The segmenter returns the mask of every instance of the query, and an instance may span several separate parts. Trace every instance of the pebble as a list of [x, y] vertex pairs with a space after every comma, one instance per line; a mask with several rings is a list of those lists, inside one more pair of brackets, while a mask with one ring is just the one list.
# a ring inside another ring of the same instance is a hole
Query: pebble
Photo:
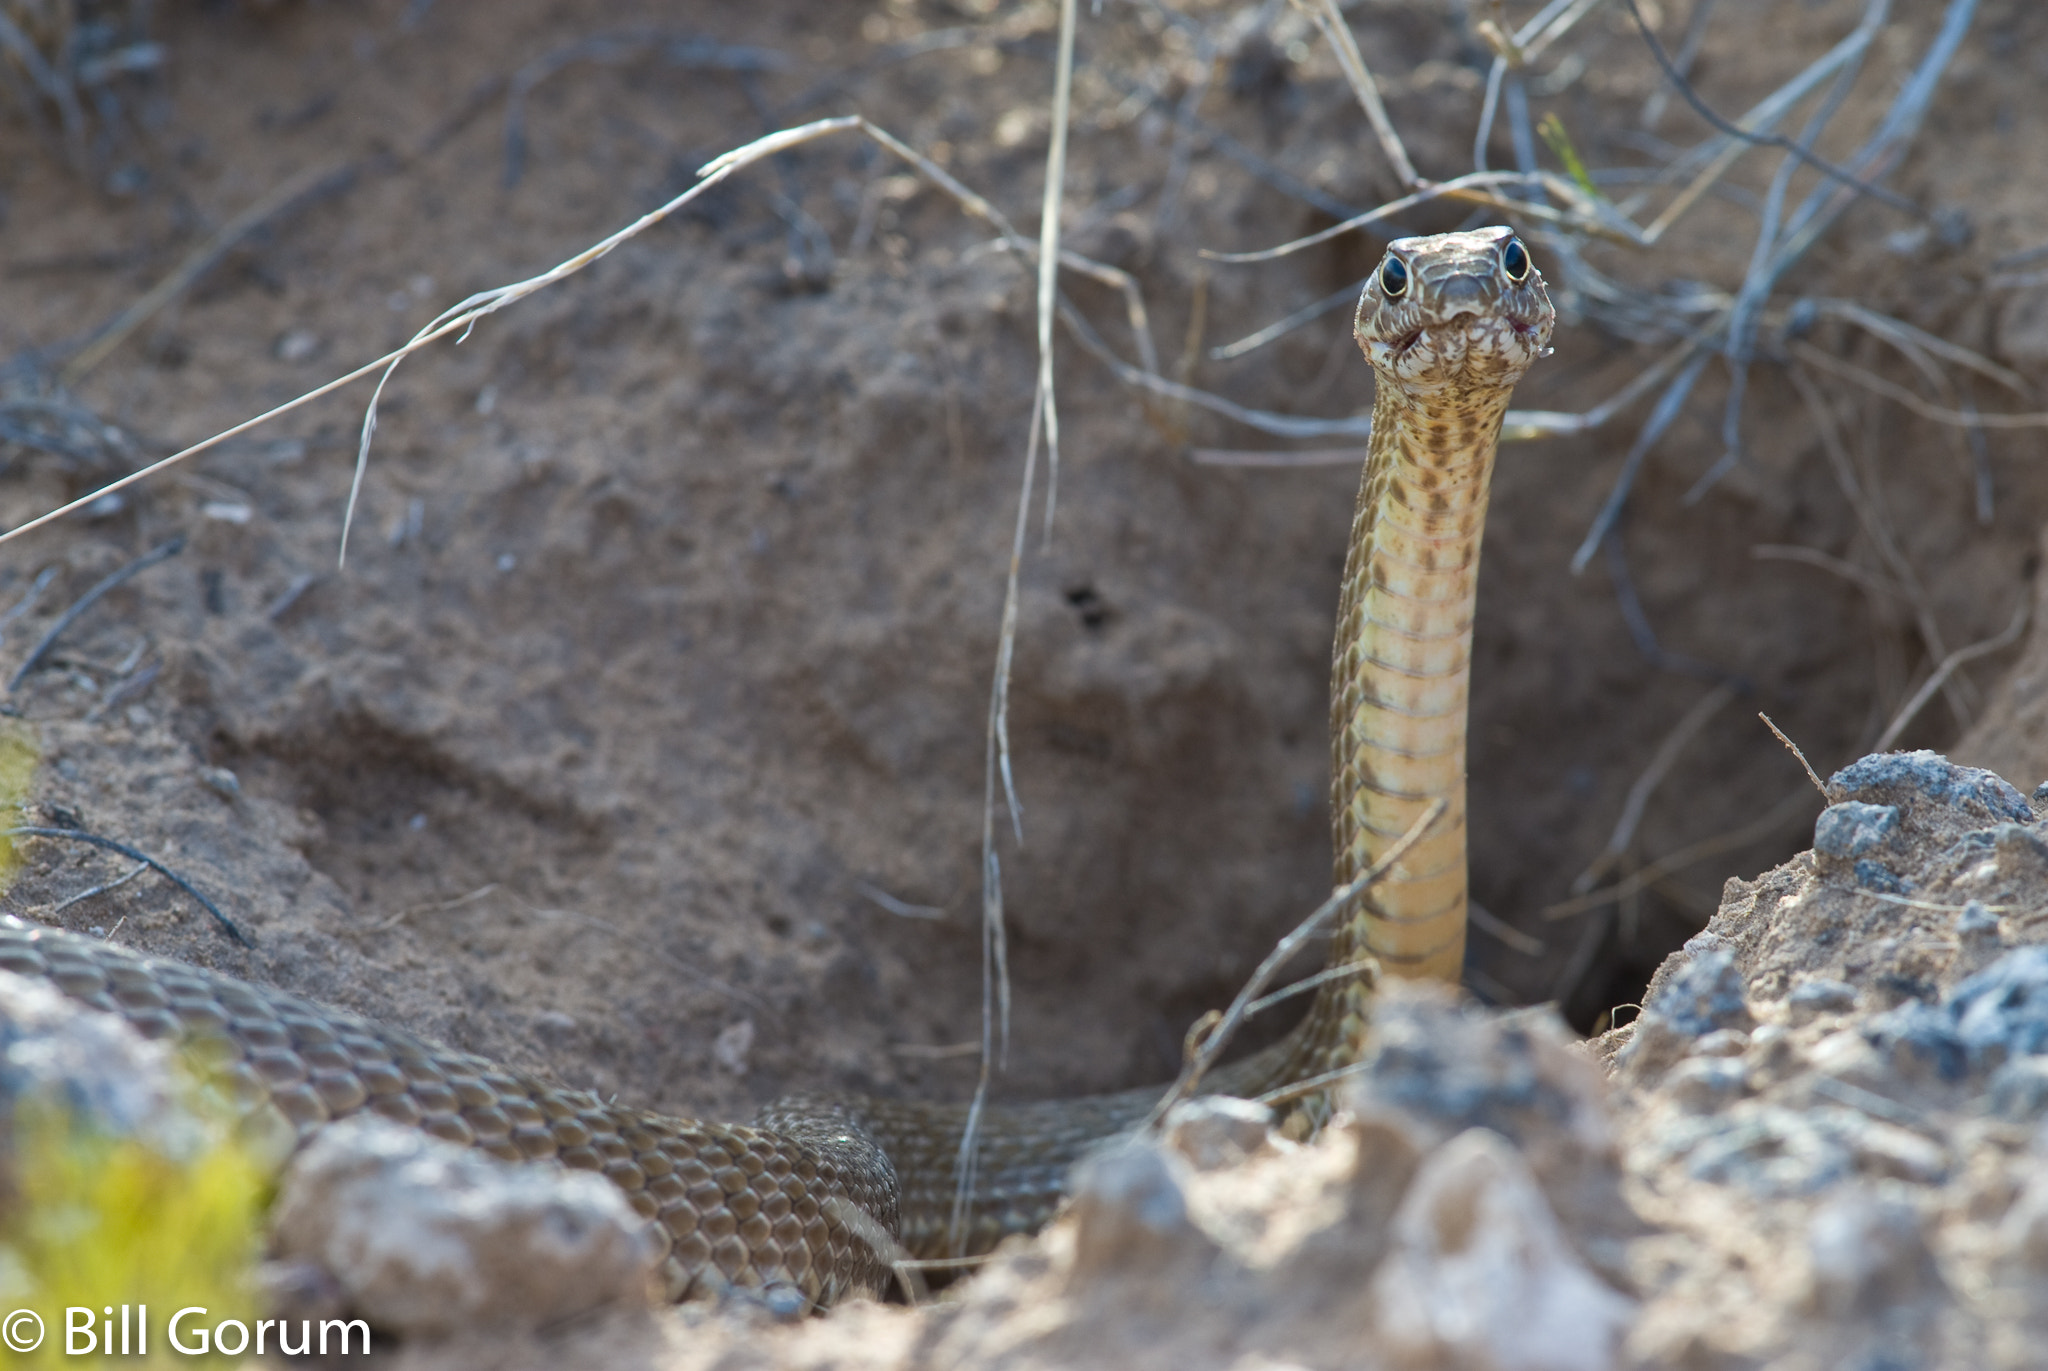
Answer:
[[1854, 1008], [1857, 995], [1855, 988], [1843, 981], [1824, 977], [1811, 977], [1796, 985], [1786, 999], [1789, 1015], [1795, 1025], [1808, 1022], [1822, 1014], [1844, 1012]]
[[1878, 1195], [1861, 1187], [1851, 1187], [1825, 1201], [1811, 1219], [1807, 1235], [1810, 1269], [1807, 1305], [1813, 1311], [1833, 1318], [1870, 1317], [1939, 1285], [1939, 1280], [1918, 1211], [1904, 1198]]
[[1164, 1117], [1163, 1131], [1167, 1144], [1198, 1170], [1209, 1171], [1239, 1164], [1268, 1145], [1274, 1120], [1272, 1108], [1252, 1101], [1228, 1096], [1205, 1096], [1175, 1104]]
[[1815, 853], [1844, 858], [1860, 857], [1881, 846], [1889, 846], [1899, 833], [1900, 817], [1898, 807], [1890, 805], [1874, 805], [1853, 801], [1831, 804], [1816, 819], [1813, 844]]
[[1118, 1271], [1156, 1271], [1184, 1253], [1208, 1254], [1215, 1245], [1190, 1219], [1182, 1178], [1186, 1164], [1159, 1142], [1141, 1137], [1119, 1141], [1083, 1158], [1072, 1171], [1070, 1209], [1075, 1225], [1072, 1283], [1080, 1288]]

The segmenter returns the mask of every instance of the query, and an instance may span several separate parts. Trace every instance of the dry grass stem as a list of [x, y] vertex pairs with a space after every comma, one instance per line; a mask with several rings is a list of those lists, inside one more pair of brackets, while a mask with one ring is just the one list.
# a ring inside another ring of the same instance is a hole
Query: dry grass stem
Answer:
[[1632, 844], [1647, 804], [1686, 747], [1737, 692], [1734, 684], [1722, 683], [1693, 704], [1669, 732], [1629, 790], [1622, 809], [1605, 847], [1570, 885], [1571, 894], [1583, 895], [1620, 862]]
[[1967, 663], [2010, 646], [2018, 640], [2028, 620], [2031, 607], [2031, 597], [2024, 593], [2008, 625], [1996, 635], [1948, 654], [1907, 702], [1899, 709], [1871, 749], [1874, 753], [1887, 751], [1938, 690], [1944, 687], [1954, 672]]
[[1853, 383], [1897, 403], [1934, 422], [1970, 428], [2012, 430], [2048, 427], [2048, 411], [2017, 413], [1969, 411], [1933, 405], [1917, 394], [1855, 364], [1839, 358], [1805, 341], [1794, 339], [1787, 342], [1788, 350], [1800, 361]]
[[1876, 596], [1904, 600], [1911, 599], [1906, 591], [1875, 572], [1818, 550], [1800, 545], [1758, 544], [1751, 547], [1751, 555], [1754, 560], [1795, 562], [1813, 566], [1849, 581]]
[[1312, 914], [1276, 944], [1240, 990], [1234, 1000], [1183, 1065], [1181, 1073], [1147, 1117], [1143, 1127], [1154, 1127], [1174, 1104], [1192, 1095], [1249, 1013], [1249, 1009], [1281, 967], [1332, 920], [1350, 907], [1362, 893], [1383, 878], [1447, 810], [1448, 802], [1438, 796], [1409, 828], [1367, 871], [1334, 891]]
[[1711, 857], [1765, 840], [1779, 834], [1810, 800], [1804, 788], [1786, 797], [1759, 819], [1690, 845], [1659, 858], [1613, 885], [1546, 906], [1542, 912], [1546, 920], [1559, 920], [1606, 906], [1640, 893], [1658, 881]]
[[1828, 789], [1801, 749], [1783, 732], [1767, 714], [1759, 712], [1758, 717], [1772, 734], [1796, 759], [1816, 789], [1828, 803], [1833, 803], [1833, 798]]
[[356, 174], [352, 162], [331, 166], [309, 168], [292, 177], [222, 226], [155, 286], [120, 313], [64, 363], [58, 375], [64, 387], [74, 387], [136, 329], [185, 292], [237, 244], [277, 216], [303, 202], [344, 187]]

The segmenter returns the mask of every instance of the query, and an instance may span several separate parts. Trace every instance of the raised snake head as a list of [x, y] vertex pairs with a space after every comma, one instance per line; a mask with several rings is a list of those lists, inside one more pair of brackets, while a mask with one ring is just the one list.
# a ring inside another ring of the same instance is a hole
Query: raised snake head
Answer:
[[1411, 395], [1444, 397], [1444, 392], [1505, 393], [1536, 359], [1547, 355], [1555, 316], [1543, 280], [1518, 236], [1509, 228], [1496, 226], [1470, 231], [1394, 240], [1362, 293], [1354, 322], [1355, 336], [1381, 381]]

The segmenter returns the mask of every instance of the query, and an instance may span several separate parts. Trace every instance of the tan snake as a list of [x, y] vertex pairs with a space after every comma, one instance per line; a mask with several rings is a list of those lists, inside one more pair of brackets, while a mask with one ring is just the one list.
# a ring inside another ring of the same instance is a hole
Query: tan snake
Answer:
[[[622, 1107], [279, 991], [11, 918], [0, 920], [0, 968], [45, 979], [84, 1003], [121, 1014], [148, 1037], [182, 1040], [217, 1061], [246, 1107], [278, 1109], [301, 1132], [364, 1109], [512, 1160], [548, 1158], [613, 1179], [667, 1245], [664, 1273], [671, 1299], [786, 1283], [816, 1305], [883, 1286], [890, 1272], [884, 1231], [915, 1256], [986, 1250], [1002, 1235], [1041, 1225], [1061, 1197], [1068, 1168], [1086, 1148], [1141, 1121], [1159, 1090], [989, 1109], [983, 1119], [970, 1233], [948, 1234], [964, 1108], [857, 1098], [797, 1097], [771, 1105], [747, 1127], [670, 1118]], [[1332, 694], [1335, 884], [1352, 882], [1442, 796], [1447, 813], [1340, 922], [1329, 953], [1332, 968], [1377, 963], [1392, 975], [1459, 977], [1466, 905], [1465, 730], [1472, 620], [1481, 536], [1496, 445], [1512, 386], [1546, 349], [1554, 318], [1539, 272], [1507, 228], [1396, 240], [1362, 294], [1354, 329], [1378, 376], [1370, 449], [1353, 526], [1337, 630]], [[1211, 1074], [1209, 1089], [1251, 1096], [1355, 1060], [1366, 1035], [1372, 975], [1367, 970], [1323, 984], [1302, 1023], [1279, 1045]]]

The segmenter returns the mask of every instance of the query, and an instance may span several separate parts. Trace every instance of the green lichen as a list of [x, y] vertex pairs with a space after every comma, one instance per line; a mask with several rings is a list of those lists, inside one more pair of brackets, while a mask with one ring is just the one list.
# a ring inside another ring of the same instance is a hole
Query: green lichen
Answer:
[[0, 1315], [15, 1308], [34, 1310], [43, 1321], [43, 1344], [33, 1352], [0, 1349], [0, 1366], [52, 1367], [96, 1364], [66, 1351], [86, 1352], [85, 1316], [70, 1315], [75, 1332], [67, 1332], [67, 1310], [91, 1310], [93, 1353], [104, 1356], [104, 1310], [111, 1307], [117, 1329], [122, 1305], [147, 1308], [147, 1356], [121, 1357], [122, 1366], [192, 1366], [240, 1359], [182, 1355], [170, 1346], [166, 1325], [181, 1308], [202, 1307], [209, 1312], [186, 1320], [188, 1346], [195, 1326], [210, 1329], [226, 1318], [250, 1323], [258, 1308], [251, 1277], [260, 1254], [270, 1166], [195, 1100], [191, 1147], [169, 1148], [155, 1141], [107, 1136], [78, 1120], [64, 1107], [33, 1099], [16, 1102], [9, 1172], [13, 1185], [0, 1226]]

